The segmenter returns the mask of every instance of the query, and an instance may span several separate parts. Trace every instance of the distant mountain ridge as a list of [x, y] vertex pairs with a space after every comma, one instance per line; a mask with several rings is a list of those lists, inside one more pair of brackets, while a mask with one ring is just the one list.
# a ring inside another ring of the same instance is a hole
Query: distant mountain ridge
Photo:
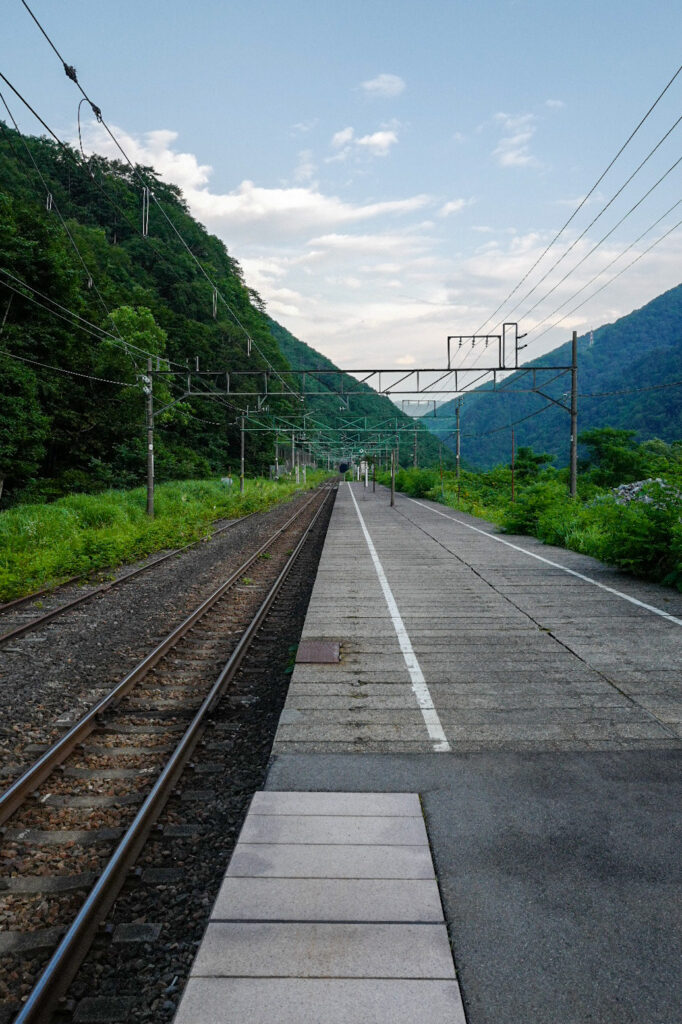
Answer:
[[[669, 442], [682, 439], [682, 388], [660, 386], [682, 380], [682, 283], [660, 295], [644, 306], [610, 324], [605, 325], [578, 339], [578, 431], [605, 426], [635, 430], [639, 441], [655, 437]], [[461, 411], [462, 459], [466, 463], [479, 468], [489, 468], [510, 459], [510, 425], [542, 409], [548, 402], [536, 394], [512, 394], [516, 373], [506, 380], [507, 393], [483, 394], [478, 389], [464, 398]], [[569, 417], [567, 412], [554, 406], [515, 426], [516, 443], [554, 454], [558, 466], [567, 464], [569, 447]], [[454, 408], [454, 400], [439, 408], [437, 418], [422, 420], [452, 448], [455, 440], [446, 438], [454, 428]], [[527, 365], [569, 365], [571, 358], [571, 346], [569, 341]], [[556, 399], [570, 389], [570, 380], [566, 375], [546, 389]]]

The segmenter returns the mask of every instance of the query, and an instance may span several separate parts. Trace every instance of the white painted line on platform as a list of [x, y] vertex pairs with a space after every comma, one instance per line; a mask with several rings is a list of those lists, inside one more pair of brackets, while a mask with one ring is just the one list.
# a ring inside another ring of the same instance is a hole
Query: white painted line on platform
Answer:
[[379, 579], [389, 612], [412, 683], [412, 689], [422, 714], [430, 738], [433, 742], [435, 752], [450, 752], [450, 747], [417, 658], [379, 558], [349, 483], [349, 490]]
[[559, 569], [583, 581], [591, 584], [609, 593], [678, 625], [682, 626], [682, 619], [678, 618], [663, 610], [648, 604], [585, 575], [537, 554], [529, 551], [500, 537], [467, 523], [460, 519], [430, 507], [415, 499], [407, 498], [412, 502], [427, 510], [483, 535], [491, 540], [505, 545], [546, 564]]

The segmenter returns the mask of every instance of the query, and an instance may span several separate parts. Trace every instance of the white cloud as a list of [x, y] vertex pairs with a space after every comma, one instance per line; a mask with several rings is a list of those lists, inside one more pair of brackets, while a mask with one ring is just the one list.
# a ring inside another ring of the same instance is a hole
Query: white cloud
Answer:
[[415, 357], [411, 354], [405, 354], [394, 359], [396, 364], [402, 366], [410, 366], [415, 365], [416, 361]]
[[467, 200], [460, 198], [461, 199], [452, 200], [445, 203], [438, 212], [440, 217], [446, 217], [453, 213], [459, 212], [471, 203]]
[[529, 144], [536, 131], [536, 120], [535, 115], [531, 114], [512, 116], [502, 113], [497, 113], [494, 120], [501, 125], [504, 133], [493, 153], [501, 167], [512, 167], [537, 166], [538, 160], [530, 153]]
[[299, 160], [294, 172], [294, 181], [299, 184], [303, 184], [312, 182], [316, 171], [316, 166], [313, 159], [313, 155], [311, 150], [304, 150], [299, 153]]
[[390, 148], [398, 142], [398, 137], [395, 124], [382, 126], [379, 130], [356, 138], [353, 127], [347, 127], [336, 132], [332, 137], [330, 145], [335, 152], [333, 156], [327, 158], [326, 163], [345, 161], [353, 153], [381, 157], [386, 156], [389, 152]]
[[555, 99], [549, 99], [545, 101], [545, 107], [552, 109], [563, 109], [566, 105], [563, 101]]
[[351, 127], [347, 127], [335, 133], [332, 138], [331, 143], [332, 148], [338, 149], [346, 146], [353, 140], [354, 134], [354, 129]]
[[391, 146], [397, 143], [398, 139], [396, 132], [392, 130], [381, 130], [357, 139], [356, 144], [367, 149], [372, 154], [378, 156], [387, 156]]
[[[376, 203], [329, 193], [309, 180], [277, 187], [246, 180], [221, 193], [210, 190], [211, 168], [191, 153], [176, 152], [178, 133], [162, 129], [134, 138], [117, 128], [113, 131], [133, 160], [156, 168], [161, 177], [180, 186], [193, 214], [224, 241], [243, 267], [246, 280], [266, 301], [269, 311], [299, 337], [331, 356], [340, 366], [393, 365], [398, 352], [405, 365], [442, 365], [447, 334], [474, 332], [541, 254], [552, 234], [514, 230], [512, 226], [480, 223], [475, 243], [469, 235], [454, 241], [458, 218], [434, 215], [454, 203], [451, 213], [462, 207], [459, 199], [438, 202], [426, 193]], [[528, 351], [529, 356], [539, 355], [570, 337], [570, 330], [599, 325], [630, 311], [679, 281], [682, 239], [674, 235]], [[605, 249], [585, 263], [544, 304], [522, 321], [532, 343], [534, 324], [567, 299], [566, 311], [574, 308], [571, 296], [618, 252]], [[502, 137], [529, 146], [517, 137], [534, 132], [535, 121], [503, 115], [497, 121]], [[91, 125], [84, 134], [87, 148], [118, 159], [120, 155], [100, 126]], [[313, 158], [305, 149], [299, 156], [298, 174], [305, 180], [313, 172]], [[576, 262], [593, 242], [584, 238], [574, 252]], [[526, 313], [536, 295], [509, 318]], [[359, 149], [354, 131], [349, 143], [355, 156]], [[633, 249], [624, 262], [641, 253], [644, 242]], [[580, 297], [588, 297], [602, 283], [600, 279]]]
[[361, 84], [361, 87], [366, 94], [373, 97], [391, 98], [399, 95], [405, 90], [405, 81], [395, 74], [383, 73], [376, 77]]
[[315, 118], [308, 121], [297, 122], [290, 127], [290, 136], [294, 137], [308, 133], [316, 127], [319, 119]]

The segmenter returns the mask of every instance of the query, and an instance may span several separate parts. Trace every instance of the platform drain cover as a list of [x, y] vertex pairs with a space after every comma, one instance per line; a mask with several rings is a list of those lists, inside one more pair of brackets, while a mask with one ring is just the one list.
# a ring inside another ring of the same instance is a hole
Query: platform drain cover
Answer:
[[299, 645], [296, 657], [296, 663], [317, 664], [330, 664], [339, 663], [340, 659], [340, 646], [339, 642], [324, 640], [304, 640]]

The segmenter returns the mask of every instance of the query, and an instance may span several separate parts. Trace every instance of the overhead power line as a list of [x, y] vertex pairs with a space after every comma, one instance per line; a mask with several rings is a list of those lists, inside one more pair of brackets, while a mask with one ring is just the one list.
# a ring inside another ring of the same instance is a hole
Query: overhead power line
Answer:
[[478, 334], [482, 333], [487, 325], [494, 319], [512, 297], [519, 290], [566, 230], [589, 199], [647, 120], [660, 101], [670, 88], [682, 71], [682, 64], [676, 71], [604, 170], [570, 216], [556, 233], [540, 255], [529, 269], [493, 312], [474, 333]]
[[[526, 294], [523, 298], [517, 302], [508, 315], [513, 315], [516, 311], [540, 286], [575, 248], [588, 232], [625, 189], [635, 176], [679, 124], [682, 120], [681, 115], [675, 123], [644, 159], [621, 187], [614, 194], [586, 227]], [[680, 163], [680, 157], [658, 180], [598, 242], [590, 250], [571, 270], [527, 311], [520, 317], [523, 319], [542, 302], [600, 246], [622, 224]]]
[[101, 383], [120, 386], [125, 388], [136, 387], [133, 383], [104, 378], [48, 364], [10, 352], [4, 349], [0, 349], [0, 356], [36, 366], [61, 374], [85, 379]]
[[180, 242], [214, 290], [214, 297], [219, 299], [246, 337], [249, 351], [252, 345], [264, 361], [280, 380], [286, 390], [294, 397], [299, 398], [298, 394], [291, 389], [286, 381], [268, 359], [252, 337], [247, 329], [180, 233], [161, 205], [138, 168], [131, 160], [102, 115], [101, 109], [91, 100], [79, 82], [75, 67], [67, 63], [49, 35], [25, 0], [22, 0], [23, 5], [58, 58], [68, 78], [75, 83], [83, 98], [90, 105], [97, 120], [103, 127], [112, 141], [144, 188], [149, 190], [146, 195], [152, 198], [156, 206]]

